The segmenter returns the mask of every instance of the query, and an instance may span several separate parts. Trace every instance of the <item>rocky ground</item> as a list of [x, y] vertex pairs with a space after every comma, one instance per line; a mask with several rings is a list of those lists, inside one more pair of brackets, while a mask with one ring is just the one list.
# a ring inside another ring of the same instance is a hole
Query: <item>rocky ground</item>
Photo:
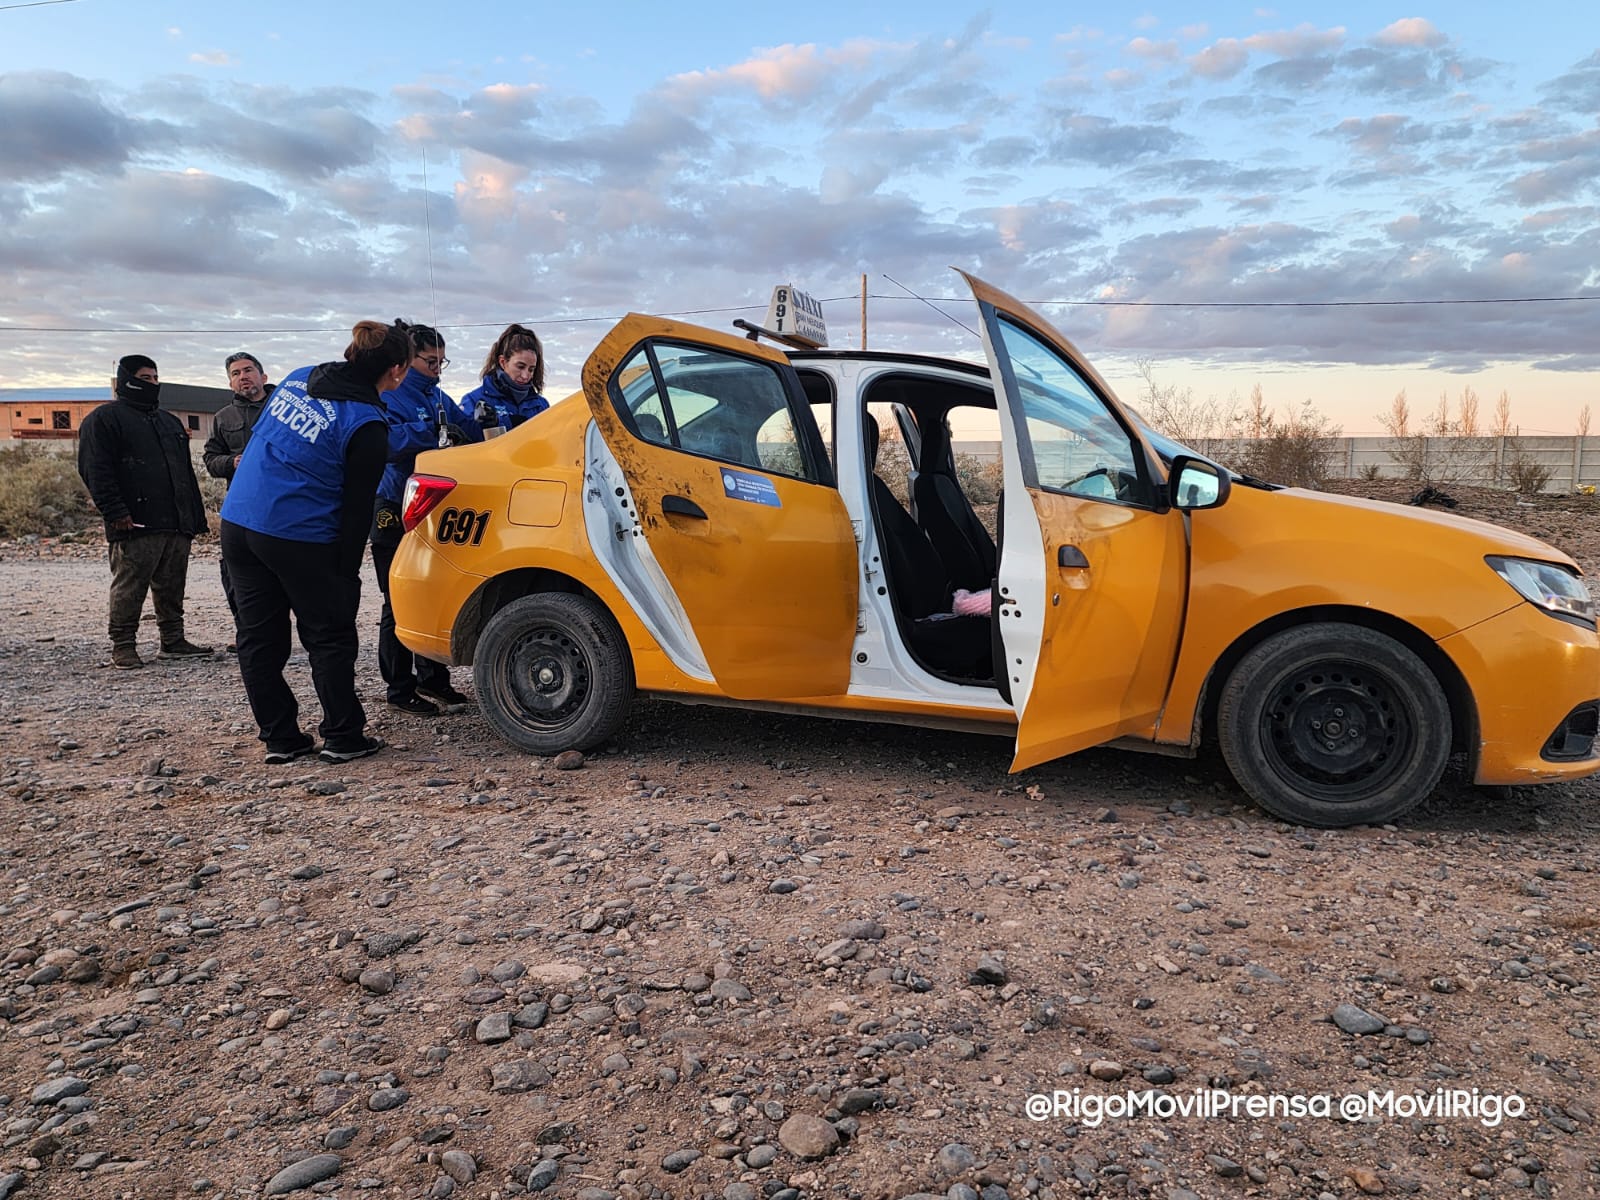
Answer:
[[[472, 713], [424, 721], [387, 712], [369, 649], [361, 681], [388, 752], [348, 766], [263, 766], [231, 658], [104, 670], [104, 548], [94, 543], [10, 545], [3, 550], [0, 812], [0, 1197], [252, 1196], [331, 1191], [400, 1197], [822, 1198], [1147, 1196], [1591, 1195], [1600, 1190], [1600, 856], [1596, 782], [1487, 797], [1455, 779], [1401, 827], [1312, 832], [1273, 821], [1248, 805], [1219, 765], [1095, 751], [1011, 778], [999, 740], [643, 703], [616, 744], [572, 771], [507, 751]], [[1459, 490], [1460, 511], [1527, 528], [1600, 568], [1593, 499], [1522, 500]], [[1279, 1110], [1097, 1117], [1092, 1107], [1148, 1089], [1187, 1104], [1211, 1088]], [[228, 635], [212, 547], [201, 544], [191, 577], [191, 635], [221, 644]], [[1395, 1109], [1341, 1118], [1343, 1096], [1395, 1095]], [[1460, 1090], [1472, 1112], [1419, 1114], [1441, 1088]], [[1029, 1096], [1060, 1094], [1040, 1121]], [[291, 680], [311, 696], [303, 657]]]

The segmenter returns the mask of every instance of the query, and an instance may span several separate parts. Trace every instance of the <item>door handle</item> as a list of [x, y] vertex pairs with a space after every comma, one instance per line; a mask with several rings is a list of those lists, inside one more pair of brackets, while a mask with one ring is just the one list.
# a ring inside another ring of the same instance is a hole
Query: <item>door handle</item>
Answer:
[[662, 503], [663, 514], [674, 515], [701, 520], [707, 520], [707, 514], [698, 504], [684, 497], [672, 494], [663, 496]]
[[1058, 564], [1059, 568], [1084, 569], [1089, 568], [1089, 561], [1081, 550], [1074, 545], [1061, 545], [1058, 550]]

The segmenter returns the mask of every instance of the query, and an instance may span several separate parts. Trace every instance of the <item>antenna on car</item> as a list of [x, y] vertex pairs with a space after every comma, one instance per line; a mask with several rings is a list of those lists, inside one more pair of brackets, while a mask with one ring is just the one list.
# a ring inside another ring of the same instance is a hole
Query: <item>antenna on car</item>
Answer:
[[436, 330], [438, 323], [436, 294], [434, 276], [433, 251], [431, 239], [431, 215], [429, 211], [428, 192], [428, 174], [425, 145], [422, 149], [423, 198], [428, 266], [428, 274], [432, 315], [431, 313], [432, 325]]
[[920, 301], [973, 336], [978, 337], [977, 332], [952, 315], [939, 308], [930, 301], [905, 286], [885, 272], [883, 276], [896, 286], [907, 292], [907, 294]]
[[746, 330], [748, 339], [754, 341], [763, 336], [795, 349], [819, 349], [827, 346], [827, 332], [820, 302], [790, 285], [778, 285], [774, 289], [763, 326], [757, 326], [739, 318], [731, 323], [737, 328]]

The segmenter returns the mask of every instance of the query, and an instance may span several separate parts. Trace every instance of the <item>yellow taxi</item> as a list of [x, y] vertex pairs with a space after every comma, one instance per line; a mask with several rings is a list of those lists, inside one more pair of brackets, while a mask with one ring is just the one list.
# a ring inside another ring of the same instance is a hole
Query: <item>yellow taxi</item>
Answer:
[[[988, 365], [929, 355], [799, 348], [636, 314], [622, 319], [584, 364], [581, 393], [497, 440], [421, 455], [404, 500], [405, 537], [390, 573], [398, 637], [417, 654], [472, 667], [482, 714], [507, 741], [536, 755], [595, 746], [618, 732], [634, 696], [999, 733], [1014, 738], [1013, 771], [1106, 743], [1184, 755], [1214, 738], [1239, 784], [1267, 811], [1318, 827], [1389, 821], [1429, 795], [1455, 752], [1478, 784], [1517, 785], [1577, 778], [1599, 771], [1600, 648], [1594, 603], [1574, 561], [1547, 545], [1503, 528], [1428, 511], [1269, 485], [1234, 473], [1146, 429], [1062, 334], [1019, 301], [969, 275]], [[956, 473], [951, 432], [984, 415], [998, 424], [1004, 476], [996, 538], [979, 518]], [[874, 471], [879, 439], [903, 441], [911, 468], [905, 502]]]

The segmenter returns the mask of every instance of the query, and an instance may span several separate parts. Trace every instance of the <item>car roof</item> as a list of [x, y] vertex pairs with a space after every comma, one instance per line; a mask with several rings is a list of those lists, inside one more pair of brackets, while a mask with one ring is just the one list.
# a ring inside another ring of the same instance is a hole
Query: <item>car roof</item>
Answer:
[[987, 364], [932, 354], [876, 351], [870, 350], [822, 349], [818, 350], [792, 350], [787, 352], [791, 362], [798, 366], [808, 362], [827, 361], [850, 361], [931, 367], [953, 370], [987, 381], [990, 377]]

